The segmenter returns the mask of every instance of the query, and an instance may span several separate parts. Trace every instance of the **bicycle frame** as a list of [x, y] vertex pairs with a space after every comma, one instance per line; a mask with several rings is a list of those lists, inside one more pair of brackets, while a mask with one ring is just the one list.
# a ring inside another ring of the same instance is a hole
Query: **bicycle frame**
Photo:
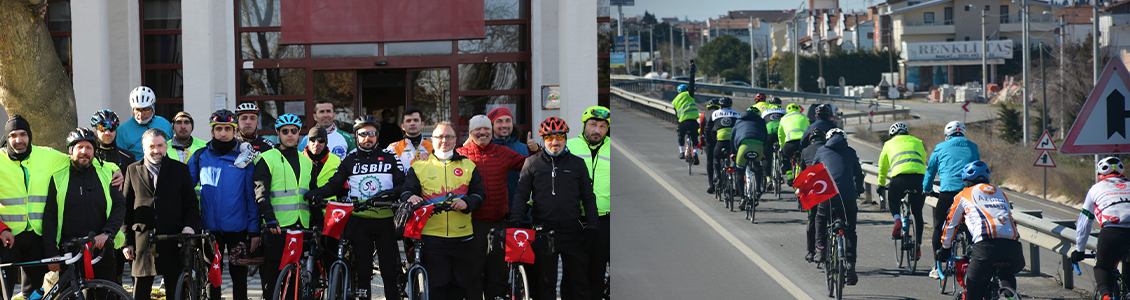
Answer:
[[[209, 265], [208, 256], [204, 251], [204, 246], [209, 246], [215, 243], [214, 239], [208, 231], [204, 231], [200, 234], [183, 234], [157, 235], [154, 230], [150, 230], [149, 237], [150, 242], [154, 243], [158, 241], [176, 241], [182, 244], [181, 251], [183, 268], [181, 274], [182, 276], [187, 274], [195, 286], [194, 289], [199, 293], [202, 298], [207, 298], [207, 276]], [[197, 240], [202, 240], [202, 244], [197, 247]], [[170, 280], [180, 280], [179, 279], [168, 279]]]
[[[82, 245], [92, 241], [95, 236], [94, 232], [90, 232], [87, 237], [75, 238], [63, 244], [61, 249], [67, 249], [73, 247], [78, 247], [62, 256], [26, 262], [0, 264], [0, 268], [17, 267], [44, 266], [61, 263], [65, 264], [66, 270], [61, 270], [63, 275], [69, 275], [66, 279], [70, 287], [75, 287], [76, 299], [81, 300], [85, 300], [82, 290], [86, 287], [86, 277], [84, 272], [79, 268], [77, 264], [84, 257]], [[56, 299], [62, 291], [60, 290], [64, 279], [60, 277], [60, 282], [55, 285], [51, 290], [45, 293], [44, 299]], [[96, 264], [101, 261], [102, 256], [106, 254], [107, 249], [112, 247], [103, 247], [100, 254], [92, 259], [91, 264]], [[0, 287], [6, 286], [5, 280], [0, 275]], [[7, 294], [6, 289], [3, 293]]]

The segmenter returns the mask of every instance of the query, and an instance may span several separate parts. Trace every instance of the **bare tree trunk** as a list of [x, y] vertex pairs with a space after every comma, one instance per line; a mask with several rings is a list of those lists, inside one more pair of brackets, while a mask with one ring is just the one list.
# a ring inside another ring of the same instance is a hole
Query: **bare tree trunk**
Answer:
[[0, 101], [9, 116], [21, 115], [31, 123], [33, 134], [33, 145], [47, 146], [64, 151], [66, 134], [76, 127], [76, 115], [75, 98], [71, 79], [67, 76], [55, 51], [54, 46], [43, 17], [46, 7], [42, 0], [0, 0]]

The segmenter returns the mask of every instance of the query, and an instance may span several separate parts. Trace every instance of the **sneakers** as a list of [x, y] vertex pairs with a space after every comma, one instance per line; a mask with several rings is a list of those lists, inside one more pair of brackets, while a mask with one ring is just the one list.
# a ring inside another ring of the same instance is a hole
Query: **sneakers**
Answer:
[[745, 211], [746, 207], [746, 201], [742, 200], [744, 201], [740, 201], [741, 203], [739, 205], [739, 211]]
[[811, 252], [808, 252], [805, 257], [805, 261], [809, 263], [811, 263], [815, 262], [815, 253]]
[[856, 273], [855, 267], [855, 263], [847, 263], [847, 273], [846, 284], [854, 286], [858, 283], [858, 277]]
[[693, 164], [695, 165], [699, 165], [699, 156], [698, 156], [696, 151], [693, 155]]
[[919, 261], [921, 257], [921, 250], [919, 246], [916, 250], [916, 254], [915, 261]]
[[1111, 295], [1104, 295], [1102, 298], [1102, 300], [1109, 300], [1113, 299]]
[[897, 239], [901, 238], [902, 230], [901, 231], [902, 224], [901, 219], [895, 219], [894, 222], [894, 228], [892, 234], [892, 239]]
[[819, 251], [819, 253], [814, 256], [814, 262], [818, 263], [822, 263], [825, 262], [825, 258], [827, 255], [827, 249], [824, 247], [817, 246], [817, 251]]
[[932, 269], [929, 274], [929, 277], [936, 279], [940, 278], [939, 274], [939, 270], [936, 268], [934, 269]]
[[715, 187], [712, 185], [710, 185], [706, 191], [709, 194], [713, 194], [715, 190]]
[[685, 158], [685, 156], [683, 152], [682, 151], [678, 154], [680, 155], [678, 156], [680, 160], [686, 159]]

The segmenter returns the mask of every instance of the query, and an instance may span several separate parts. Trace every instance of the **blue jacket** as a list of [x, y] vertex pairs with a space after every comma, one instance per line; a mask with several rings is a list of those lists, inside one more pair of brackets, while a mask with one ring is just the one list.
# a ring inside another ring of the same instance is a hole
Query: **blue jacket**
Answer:
[[839, 127], [832, 121], [830, 120], [818, 120], [810, 124], [803, 136], [800, 143], [801, 150], [808, 146], [809, 142], [809, 138], [814, 130], [814, 129], [819, 128], [827, 133], [830, 129]]
[[814, 164], [822, 163], [833, 179], [839, 191], [840, 198], [845, 205], [855, 205], [857, 196], [857, 191], [863, 190], [864, 176], [855, 150], [848, 146], [846, 138], [841, 135], [836, 135], [826, 142], [824, 146], [819, 148], [813, 160]]
[[[519, 140], [516, 133], [512, 131], [511, 136], [504, 138], [493, 138], [492, 143], [509, 147], [512, 150], [524, 156], [529, 156], [529, 150], [527, 145]], [[508, 194], [507, 199], [513, 199], [518, 183], [520, 175], [520, 171], [508, 171], [508, 182], [507, 180]], [[527, 213], [526, 221], [532, 222], [532, 220]], [[510, 207], [511, 211], [513, 211], [513, 203], [511, 200]]]
[[163, 117], [154, 115], [148, 125], [141, 125], [132, 117], [120, 125], [117, 131], [117, 135], [114, 142], [120, 147], [132, 153], [137, 158], [144, 158], [141, 141], [140, 140], [145, 131], [151, 128], [158, 128], [165, 132], [167, 138], [173, 137], [173, 133], [171, 123]]
[[249, 165], [242, 169], [235, 167], [234, 163], [240, 152], [238, 147], [223, 155], [214, 150], [209, 142], [209, 146], [195, 152], [189, 167], [194, 184], [200, 184], [201, 228], [216, 232], [238, 232], [246, 230], [250, 232], [259, 232], [259, 221], [258, 208], [255, 201], [254, 188], [252, 178], [255, 168], [253, 164]]
[[941, 182], [941, 187], [940, 192], [957, 192], [964, 189], [964, 185], [961, 179], [961, 171], [963, 167], [969, 163], [980, 159], [978, 147], [975, 143], [962, 136], [948, 138], [949, 139], [936, 145], [931, 155], [927, 164], [926, 176], [924, 177], [923, 190], [928, 192], [933, 190], [933, 182], [935, 174], [938, 174]]
[[767, 144], [768, 132], [765, 121], [757, 114], [747, 111], [740, 116], [740, 117], [734, 126], [731, 135], [732, 146], [738, 146], [742, 140], [751, 139], [760, 141], [764, 144]]

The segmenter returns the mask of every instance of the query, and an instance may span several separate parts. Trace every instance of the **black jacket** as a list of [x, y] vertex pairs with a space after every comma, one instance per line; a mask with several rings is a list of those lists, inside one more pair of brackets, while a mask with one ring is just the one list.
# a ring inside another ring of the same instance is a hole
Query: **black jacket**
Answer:
[[188, 167], [184, 164], [173, 159], [164, 158], [161, 163], [156, 187], [154, 187], [144, 160], [132, 163], [124, 170], [125, 180], [123, 185], [126, 212], [125, 218], [127, 245], [135, 245], [135, 234], [143, 236], [148, 234], [150, 229], [155, 229], [157, 234], [173, 234], [180, 233], [187, 226], [199, 232], [200, 218], [199, 204]]
[[[510, 222], [519, 223], [530, 209], [535, 224], [544, 222], [559, 223], [584, 218], [590, 228], [595, 228], [599, 221], [596, 201], [586, 164], [582, 159], [570, 153], [564, 153], [556, 157], [549, 155], [547, 151], [542, 151], [532, 156], [528, 157], [523, 167], [515, 195], [511, 202]], [[526, 203], [532, 198], [532, 205]], [[582, 203], [584, 212], [582, 217]]]
[[863, 191], [864, 175], [861, 169], [856, 151], [848, 145], [846, 138], [841, 135], [835, 135], [825, 143], [824, 147], [820, 147], [815, 156], [814, 163], [822, 163], [833, 179], [839, 191], [840, 199], [846, 204], [854, 205], [857, 197], [857, 191]]
[[112, 147], [108, 148], [104, 148], [100, 145], [95, 147], [95, 158], [106, 162], [110, 162], [115, 164], [124, 171], [127, 166], [137, 160], [132, 153], [125, 149], [115, 145], [111, 145]]
[[815, 128], [820, 128], [823, 132], [827, 133], [830, 129], [839, 127], [832, 121], [830, 120], [818, 120], [809, 125], [802, 137], [800, 144], [801, 148], [806, 148], [809, 144], [809, 138]]
[[[255, 163], [255, 170], [252, 176], [252, 181], [254, 184], [254, 189], [255, 199], [258, 205], [258, 210], [261, 217], [265, 222], [270, 222], [276, 220], [271, 203], [270, 195], [272, 179], [272, 174], [267, 162], [260, 160]], [[298, 178], [301, 171], [299, 160], [300, 155], [296, 148], [290, 148], [286, 150], [279, 149], [282, 155], [291, 166], [294, 178]], [[318, 174], [312, 168], [310, 176], [311, 180], [307, 189], [310, 190], [317, 188], [317, 180]]]
[[[384, 190], [391, 190], [396, 198], [400, 196], [406, 176], [404, 170], [397, 157], [392, 151], [385, 149], [378, 149], [368, 152], [358, 149], [343, 158], [337, 170], [325, 185], [311, 190], [310, 194], [325, 197], [346, 195], [340, 201], [347, 199], [354, 199], [365, 200]], [[351, 183], [347, 191], [345, 183]]]
[[820, 148], [824, 146], [823, 144], [811, 144], [804, 148], [801, 152], [799, 164], [802, 171], [809, 166], [816, 164], [813, 161], [818, 150]]
[[[61, 236], [58, 241], [64, 243], [73, 238], [86, 236], [90, 232], [110, 234], [110, 242], [123, 225], [125, 211], [122, 193], [112, 186], [109, 193], [112, 205], [109, 216], [105, 213], [107, 204], [102, 182], [92, 167], [80, 169], [72, 165], [69, 169], [69, 175], [66, 194], [61, 234], [57, 234], [58, 226], [58, 204], [56, 200], [58, 196], [54, 177], [49, 187], [43, 218], [43, 227], [42, 236], [47, 258], [61, 254], [57, 242], [57, 236]], [[106, 247], [113, 247], [112, 243], [107, 243]]]
[[237, 138], [242, 142], [247, 142], [251, 144], [253, 149], [254, 150], [260, 153], [262, 153], [275, 148], [276, 146], [274, 143], [258, 135], [253, 138], [246, 137], [241, 134], [237, 134]]

